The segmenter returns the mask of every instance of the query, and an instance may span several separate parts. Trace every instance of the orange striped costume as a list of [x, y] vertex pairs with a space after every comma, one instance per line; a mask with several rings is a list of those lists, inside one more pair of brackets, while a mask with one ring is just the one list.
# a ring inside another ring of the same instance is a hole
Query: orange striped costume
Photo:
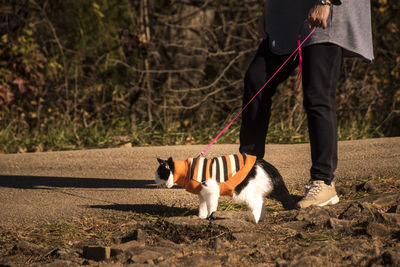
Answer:
[[235, 188], [237, 186], [244, 180], [254, 165], [256, 160], [256, 156], [241, 154], [237, 154], [233, 155], [228, 155], [216, 158], [209, 159], [201, 157], [197, 158], [189, 158], [184, 161], [174, 161], [174, 182], [188, 191], [198, 195], [202, 187], [202, 182], [204, 182], [208, 179], [216, 180], [220, 189], [220, 195], [228, 195], [232, 196]]

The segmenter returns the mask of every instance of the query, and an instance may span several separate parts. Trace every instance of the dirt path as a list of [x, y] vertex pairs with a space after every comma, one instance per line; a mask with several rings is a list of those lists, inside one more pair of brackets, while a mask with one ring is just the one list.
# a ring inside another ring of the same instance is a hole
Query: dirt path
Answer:
[[[131, 212], [150, 212], [167, 207], [195, 207], [198, 199], [181, 189], [156, 189], [153, 183], [154, 173], [157, 166], [156, 157], [166, 158], [170, 156], [181, 160], [191, 156], [196, 156], [205, 146], [194, 146], [146, 147], [57, 152], [0, 155], [0, 202], [2, 206], [0, 210], [0, 224], [31, 224], [64, 220], [68, 221], [74, 219], [93, 215], [124, 214]], [[371, 178], [388, 177], [399, 179], [400, 169], [400, 137], [339, 142], [339, 165], [336, 175], [338, 184], [345, 184], [349, 181], [363, 181]], [[296, 145], [267, 145], [266, 159], [279, 169], [290, 191], [301, 191], [307, 181], [310, 161], [308, 144]], [[208, 157], [237, 152], [238, 145], [214, 145], [208, 153]]]
[[[234, 205], [227, 198], [222, 200], [212, 220], [202, 220], [197, 217], [197, 197], [177, 188], [171, 190], [154, 188], [153, 179], [157, 163], [155, 158], [172, 156], [180, 160], [197, 155], [204, 146], [149, 147], [6, 155], [0, 156], [0, 266], [144, 266], [153, 265], [169, 267], [174, 266], [393, 266], [400, 266], [400, 137], [356, 141], [340, 142], [340, 162], [335, 183], [341, 200], [338, 205], [323, 207], [313, 207], [303, 210], [283, 210], [280, 202], [266, 199], [267, 216], [264, 221], [254, 225], [250, 212], [242, 206]], [[302, 195], [308, 177], [309, 161], [309, 145], [268, 145], [266, 159], [279, 169], [293, 195]], [[215, 145], [209, 153], [208, 157], [237, 152], [237, 145]]]

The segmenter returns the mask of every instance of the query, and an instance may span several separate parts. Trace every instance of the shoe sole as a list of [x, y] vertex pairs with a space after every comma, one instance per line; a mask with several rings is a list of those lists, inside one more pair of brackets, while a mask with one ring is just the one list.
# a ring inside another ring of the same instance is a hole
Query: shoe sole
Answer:
[[321, 206], [332, 205], [337, 204], [339, 201], [339, 199], [337, 195], [336, 195], [327, 201], [317, 205], [318, 206], [323, 207]]

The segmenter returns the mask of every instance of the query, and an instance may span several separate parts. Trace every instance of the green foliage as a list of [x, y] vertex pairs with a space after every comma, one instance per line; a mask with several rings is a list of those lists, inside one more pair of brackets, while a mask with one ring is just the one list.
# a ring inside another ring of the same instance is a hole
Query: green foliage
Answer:
[[31, 24], [27, 27], [22, 29], [22, 34], [14, 38], [8, 34], [1, 35], [0, 44], [0, 53], [1, 57], [0, 64], [0, 105], [4, 105], [9, 106], [13, 103], [23, 104], [28, 110], [32, 110], [32, 106], [38, 105], [35, 99], [43, 88], [45, 84], [44, 73], [44, 64], [46, 63], [46, 59], [40, 50], [39, 46], [35, 41], [33, 37], [33, 25]]
[[[204, 3], [197, 1], [99, 0], [66, 1], [56, 0], [12, 0], [2, 2], [0, 35], [0, 152], [15, 152], [56, 150], [119, 146], [128, 144], [137, 145], [193, 144], [210, 142], [240, 109], [243, 76], [259, 42], [254, 30], [262, 8], [262, 1], [217, 1]], [[400, 42], [399, 38], [400, 16], [400, 2], [372, 1], [375, 60], [371, 65], [360, 60], [346, 59], [337, 95], [339, 134], [340, 140], [400, 135]], [[267, 142], [295, 143], [308, 141], [307, 124], [302, 104], [302, 94], [289, 95], [290, 88], [295, 88], [295, 77], [291, 77], [278, 91], [275, 98]], [[219, 138], [218, 143], [238, 143], [240, 118]]]

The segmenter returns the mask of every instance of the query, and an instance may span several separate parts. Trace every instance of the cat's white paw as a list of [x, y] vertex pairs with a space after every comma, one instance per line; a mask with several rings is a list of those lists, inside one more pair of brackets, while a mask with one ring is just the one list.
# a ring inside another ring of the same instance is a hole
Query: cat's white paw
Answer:
[[198, 213], [199, 218], [204, 219], [206, 219], [208, 214], [207, 208], [207, 204], [205, 200], [202, 196], [203, 195], [199, 194], [199, 199], [200, 203], [199, 208], [199, 215]]
[[205, 200], [207, 208], [207, 217], [211, 216], [211, 214], [217, 210], [219, 196], [220, 194], [220, 190], [218, 185], [216, 181], [210, 179], [205, 182], [205, 183], [202, 187], [202, 188], [200, 192], [200, 196]]

